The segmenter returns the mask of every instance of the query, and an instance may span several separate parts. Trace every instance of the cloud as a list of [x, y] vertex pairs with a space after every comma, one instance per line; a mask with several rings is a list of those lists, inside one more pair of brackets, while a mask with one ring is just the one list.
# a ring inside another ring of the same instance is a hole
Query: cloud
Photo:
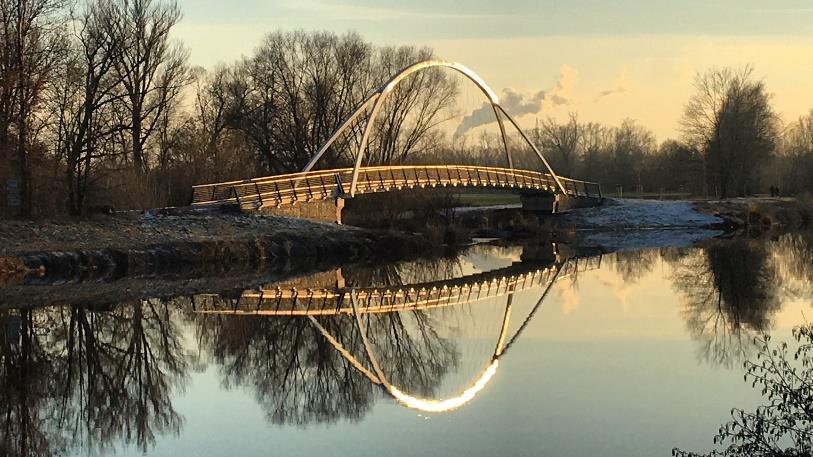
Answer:
[[[535, 114], [552, 107], [570, 104], [570, 92], [578, 76], [578, 71], [567, 65], [562, 65], [556, 83], [551, 90], [543, 90], [529, 96], [525, 96], [510, 88], [503, 89], [500, 99], [500, 104], [513, 118], [529, 114]], [[463, 118], [456, 130], [454, 136], [459, 137], [473, 129], [497, 121], [490, 103], [484, 101], [482, 105]]]
[[598, 93], [593, 102], [597, 102], [601, 99], [610, 95], [623, 93], [627, 91], [627, 87], [616, 87], [618, 88], [609, 89], [601, 91]]
[[598, 93], [594, 99], [594, 103], [598, 102], [602, 99], [611, 95], [624, 93], [628, 91], [628, 83], [626, 75], [626, 72], [622, 72], [615, 80], [612, 88], [603, 90]]
[[621, 276], [613, 272], [608, 272], [608, 274], [602, 278], [598, 279], [599, 283], [608, 288], [611, 288], [616, 298], [621, 305], [623, 310], [627, 311], [630, 305], [629, 300], [631, 293], [631, 287]]

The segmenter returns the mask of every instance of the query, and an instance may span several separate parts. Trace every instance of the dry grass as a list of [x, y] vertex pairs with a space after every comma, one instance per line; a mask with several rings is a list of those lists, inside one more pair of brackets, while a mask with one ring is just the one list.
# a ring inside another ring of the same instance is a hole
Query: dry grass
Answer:
[[461, 205], [458, 195], [448, 189], [435, 189], [431, 191], [423, 190], [412, 190], [368, 195], [348, 201], [343, 213], [343, 222], [349, 225], [367, 228], [401, 231], [420, 234], [433, 245], [456, 245], [467, 243], [471, 238], [471, 232], [458, 224], [452, 209]]
[[777, 226], [782, 228], [789, 229], [802, 228], [810, 225], [813, 214], [813, 200], [808, 194], [798, 199], [784, 199], [748, 201], [746, 205], [747, 213], [747, 226], [752, 227], [758, 226], [764, 228]]
[[696, 207], [702, 212], [718, 216], [726, 220], [731, 227], [746, 229], [750, 231], [783, 230], [792, 230], [809, 227], [813, 222], [813, 196], [808, 194], [795, 198], [743, 198], [727, 200], [697, 202]]
[[29, 271], [28, 269], [20, 259], [16, 257], [0, 257], [0, 285], [21, 283]]

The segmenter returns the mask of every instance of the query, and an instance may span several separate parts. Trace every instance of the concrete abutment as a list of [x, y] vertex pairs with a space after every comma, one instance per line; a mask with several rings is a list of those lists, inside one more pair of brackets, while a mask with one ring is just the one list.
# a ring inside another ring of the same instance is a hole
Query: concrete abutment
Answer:
[[563, 194], [530, 194], [526, 193], [520, 195], [521, 204], [524, 211], [543, 213], [552, 213], [550, 214], [565, 212], [573, 209], [599, 206], [603, 202], [603, 198], [595, 197], [580, 197], [567, 196]]
[[318, 200], [310, 202], [291, 205], [286, 205], [278, 207], [267, 207], [257, 210], [260, 214], [288, 217], [305, 219], [342, 224], [342, 214], [345, 203], [344, 198], [336, 198], [331, 200]]

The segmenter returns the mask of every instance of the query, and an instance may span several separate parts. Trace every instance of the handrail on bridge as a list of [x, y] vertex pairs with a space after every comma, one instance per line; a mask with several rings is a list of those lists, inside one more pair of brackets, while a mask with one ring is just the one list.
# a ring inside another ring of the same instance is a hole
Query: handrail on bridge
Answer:
[[[397, 166], [364, 167], [358, 170], [356, 191], [361, 194], [383, 192], [408, 188], [443, 187], [476, 187], [556, 194], [561, 193], [573, 197], [603, 197], [598, 183], [577, 180], [561, 177], [556, 178], [548, 173], [507, 168], [464, 165], [401, 165]], [[249, 210], [344, 197], [354, 178], [354, 168], [311, 171], [228, 182], [193, 186], [193, 206], [228, 204], [237, 204], [243, 209]]]

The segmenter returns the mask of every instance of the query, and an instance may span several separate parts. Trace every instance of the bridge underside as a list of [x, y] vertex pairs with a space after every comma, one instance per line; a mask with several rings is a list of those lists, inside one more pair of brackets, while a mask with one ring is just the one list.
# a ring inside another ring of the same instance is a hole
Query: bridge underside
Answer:
[[[355, 195], [400, 191], [408, 189], [461, 188], [492, 190], [500, 192], [509, 191], [520, 195], [525, 210], [551, 213], [563, 211], [574, 207], [595, 206], [603, 199], [599, 184], [559, 177], [560, 187], [552, 175], [534, 171], [478, 166], [450, 165], [446, 166], [404, 166], [368, 167], [360, 169]], [[344, 200], [351, 197], [344, 191], [349, 187], [354, 169], [343, 169], [316, 171], [199, 186], [194, 187], [193, 206], [236, 205], [243, 211], [268, 213], [283, 216], [340, 222]]]

